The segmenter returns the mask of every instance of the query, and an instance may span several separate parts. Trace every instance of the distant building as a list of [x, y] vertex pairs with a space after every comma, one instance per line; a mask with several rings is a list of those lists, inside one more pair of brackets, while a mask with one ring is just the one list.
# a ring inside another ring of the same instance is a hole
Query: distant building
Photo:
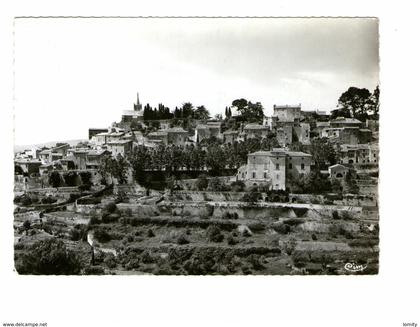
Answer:
[[349, 170], [349, 168], [343, 165], [339, 164], [336, 164], [329, 167], [328, 166], [329, 177], [332, 179], [336, 179], [341, 180], [345, 177]]
[[108, 128], [89, 128], [88, 133], [89, 140], [91, 140], [93, 136], [94, 136], [100, 133], [106, 133], [108, 132]]
[[202, 140], [212, 138], [210, 137], [214, 137], [217, 139], [222, 139], [223, 135], [221, 131], [221, 123], [219, 122], [208, 122], [205, 124], [200, 124], [196, 126], [195, 133], [195, 142], [199, 144]]
[[116, 156], [120, 155], [124, 157], [130, 154], [133, 148], [133, 141], [131, 140], [115, 140], [117, 141], [108, 142], [107, 144], [107, 148], [111, 153], [113, 157], [118, 157]]
[[268, 185], [270, 189], [277, 190], [286, 190], [287, 175], [302, 176], [309, 174], [312, 157], [310, 154], [299, 152], [293, 152], [278, 148], [276, 148], [271, 151], [259, 151], [248, 154], [247, 164], [239, 168], [237, 176], [237, 179], [245, 182], [247, 186], [259, 185], [264, 184]]
[[379, 160], [379, 150], [378, 145], [373, 143], [374, 144], [355, 144], [357, 145], [349, 144], [344, 144], [340, 145], [340, 151], [339, 149], [340, 159], [341, 164], [378, 164]]
[[223, 133], [223, 141], [226, 145], [228, 143], [232, 144], [237, 141], [238, 141], [238, 138], [239, 132], [234, 130], [229, 130], [224, 132]]
[[277, 117], [278, 121], [283, 122], [292, 122], [296, 120], [300, 120], [301, 114], [301, 106], [300, 104], [298, 105], [274, 105], [273, 108], [274, 113], [273, 116]]
[[19, 160], [15, 160], [14, 164], [17, 166], [21, 167], [23, 172], [29, 175], [34, 174], [38, 174], [39, 172], [39, 168], [42, 164], [43, 163], [39, 160], [31, 159], [21, 159]]
[[258, 138], [256, 137], [262, 138], [266, 138], [270, 130], [268, 126], [266, 126], [258, 124], [248, 124], [244, 126], [243, 130], [246, 135], [246, 137], [247, 139], [252, 138]]

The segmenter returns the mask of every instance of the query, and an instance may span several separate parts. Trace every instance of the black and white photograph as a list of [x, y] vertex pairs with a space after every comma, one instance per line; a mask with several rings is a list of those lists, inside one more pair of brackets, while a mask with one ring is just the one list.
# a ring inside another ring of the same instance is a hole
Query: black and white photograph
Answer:
[[351, 2], [266, 0], [260, 2], [167, 0], [102, 2], [91, 0], [67, 2], [7, 0], [0, 4], [0, 128], [2, 141], [0, 227], [0, 327], [146, 326], [155, 327], [289, 326], [298, 327], [419, 327], [420, 321], [418, 306], [419, 239], [417, 154], [419, 112], [417, 102], [420, 51], [417, 45], [418, 11], [410, 1], [382, 3], [374, 0], [355, 0]]
[[[378, 203], [380, 106], [378, 20], [374, 18], [136, 18], [132, 19], [18, 18], [15, 24], [15, 112], [14, 203], [15, 269], [20, 274], [85, 275], [118, 274], [191, 275], [294, 275], [377, 274], [379, 267], [379, 226]], [[42, 74], [44, 83], [36, 83]]]

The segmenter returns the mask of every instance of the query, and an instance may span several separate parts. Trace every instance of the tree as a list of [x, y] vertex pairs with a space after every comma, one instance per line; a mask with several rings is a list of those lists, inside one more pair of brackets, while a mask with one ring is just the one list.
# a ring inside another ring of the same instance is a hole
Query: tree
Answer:
[[92, 175], [91, 172], [87, 171], [82, 171], [81, 173], [80, 171], [80, 176], [82, 183], [82, 184], [86, 190], [89, 190], [93, 184], [91, 180]]
[[68, 275], [80, 273], [81, 263], [75, 253], [67, 249], [63, 241], [54, 238], [50, 238], [45, 240], [41, 240], [35, 243], [29, 248], [27, 252], [16, 257], [16, 270], [21, 274], [46, 275]]
[[370, 101], [371, 100], [370, 110], [376, 120], [378, 118], [379, 110], [380, 102], [379, 104], [380, 91], [379, 86], [377, 86], [372, 94]]
[[337, 160], [337, 153], [334, 148], [332, 144], [329, 142], [327, 138], [316, 138], [312, 140], [309, 150], [312, 156], [313, 161], [315, 162], [315, 166], [319, 169], [326, 169], [330, 165], [335, 164]]
[[61, 182], [61, 176], [59, 172], [57, 171], [51, 171], [49, 174], [48, 178], [48, 182], [52, 187], [57, 188], [60, 186]]
[[204, 175], [200, 175], [197, 180], [196, 182], [196, 186], [199, 191], [201, 191], [207, 189], [208, 185], [208, 181], [206, 176]]
[[241, 113], [241, 115], [242, 119], [248, 122], [254, 122], [261, 123], [264, 117], [263, 108], [260, 102], [256, 102], [255, 104], [242, 98], [243, 99], [237, 99], [232, 102], [232, 106], [236, 107], [237, 111]]
[[359, 188], [356, 179], [357, 174], [356, 173], [353, 169], [350, 169], [345, 176], [345, 191], [348, 193], [354, 194], [358, 194], [359, 192]]
[[201, 120], [205, 120], [209, 119], [210, 115], [209, 111], [204, 107], [206, 106], [201, 105], [196, 108], [194, 115], [195, 118]]
[[338, 100], [338, 104], [342, 106], [342, 108], [347, 109], [351, 111], [353, 117], [358, 118], [363, 118], [366, 114], [369, 109], [371, 101], [371, 94], [369, 90], [365, 88], [350, 87], [347, 91], [342, 94]]
[[119, 154], [118, 154], [117, 158], [107, 157], [102, 160], [99, 169], [99, 171], [103, 177], [109, 175], [117, 179], [119, 184], [123, 184], [127, 183], [127, 175], [129, 166], [130, 166], [126, 159]]

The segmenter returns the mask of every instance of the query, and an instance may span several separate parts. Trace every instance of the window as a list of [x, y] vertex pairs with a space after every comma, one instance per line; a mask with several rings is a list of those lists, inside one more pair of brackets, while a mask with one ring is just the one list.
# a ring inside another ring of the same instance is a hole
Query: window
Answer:
[[280, 175], [278, 173], [276, 176], [276, 179], [280, 179]]
[[264, 172], [264, 179], [268, 178], [267, 177], [267, 172]]
[[276, 166], [276, 170], [279, 170], [280, 168], [280, 166], [277, 162]]
[[292, 169], [293, 165], [292, 167], [292, 163], [289, 163], [289, 169]]
[[254, 171], [252, 174], [252, 178], [255, 179], [256, 177], [256, 173]]
[[305, 165], [303, 162], [301, 165], [301, 170], [304, 170], [305, 169]]

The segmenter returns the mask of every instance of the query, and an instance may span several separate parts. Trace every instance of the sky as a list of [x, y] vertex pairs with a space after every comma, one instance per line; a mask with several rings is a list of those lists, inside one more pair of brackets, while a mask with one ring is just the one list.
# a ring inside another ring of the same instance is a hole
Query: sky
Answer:
[[262, 103], [266, 115], [271, 115], [274, 104], [301, 104], [303, 110], [330, 110], [336, 107], [339, 96], [351, 86], [367, 88], [372, 91], [379, 83], [378, 20], [365, 18], [307, 18], [225, 19], [139, 18], [135, 19], [105, 18], [19, 18], [15, 20], [14, 59], [14, 93], [15, 145], [22, 145], [64, 140], [87, 138], [89, 127], [108, 127], [113, 121], [120, 121], [122, 110], [132, 109], [138, 91], [141, 103], [156, 106], [161, 102], [172, 109], [186, 102], [207, 107], [212, 115], [224, 112], [224, 108], [239, 98]]

